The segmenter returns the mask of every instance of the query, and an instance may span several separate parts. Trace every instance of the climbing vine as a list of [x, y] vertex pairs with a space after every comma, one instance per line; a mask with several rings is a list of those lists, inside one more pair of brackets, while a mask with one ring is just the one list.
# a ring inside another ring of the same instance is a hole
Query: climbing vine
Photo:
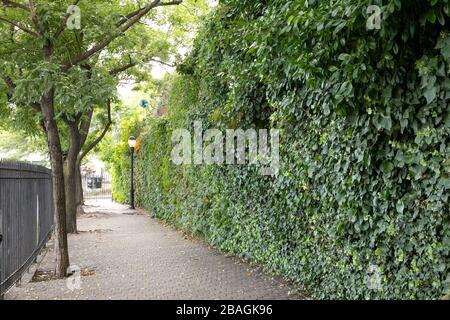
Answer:
[[[227, 0], [217, 7], [205, 23], [191, 54], [178, 69], [169, 97], [169, 113], [165, 118], [149, 120], [130, 129], [139, 131], [142, 147], [138, 157], [138, 202], [163, 219], [190, 233], [202, 237], [220, 249], [260, 263], [269, 269], [306, 286], [311, 295], [317, 298], [436, 298], [449, 293], [449, 255], [450, 247], [449, 198], [450, 153], [449, 140], [450, 56], [449, 5], [446, 0], [414, 1], [356, 1], [274, 0], [260, 1]], [[175, 166], [170, 159], [172, 130], [179, 128], [189, 128], [193, 120], [202, 120], [206, 126], [220, 128], [253, 127], [282, 129], [281, 169], [277, 177], [262, 177], [255, 166]], [[380, 29], [367, 30], [367, 6], [378, 4], [382, 13]], [[378, 286], [368, 286], [374, 269], [379, 276]], [[116, 169], [116, 181], [124, 180], [123, 171]]]

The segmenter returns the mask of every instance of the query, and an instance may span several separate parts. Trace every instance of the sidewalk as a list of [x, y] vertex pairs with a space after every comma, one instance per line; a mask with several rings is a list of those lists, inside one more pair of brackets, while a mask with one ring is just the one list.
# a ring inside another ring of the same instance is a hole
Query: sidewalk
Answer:
[[[281, 280], [263, 274], [255, 268], [232, 257], [227, 257], [198, 240], [187, 239], [179, 232], [150, 217], [146, 211], [142, 210], [133, 211], [124, 206], [108, 202], [88, 203], [85, 210], [87, 214], [79, 218], [78, 226], [81, 233], [69, 236], [69, 250], [72, 264], [82, 269], [81, 288], [72, 290], [68, 289], [67, 280], [51, 280], [39, 282], [22, 283], [21, 287], [15, 287], [6, 295], [4, 299], [176, 299], [224, 299], [301, 299], [293, 293], [297, 291]], [[48, 251], [38, 269], [41, 273], [52, 269], [54, 256], [50, 245]], [[71, 283], [75, 284], [75, 278], [71, 278]]]

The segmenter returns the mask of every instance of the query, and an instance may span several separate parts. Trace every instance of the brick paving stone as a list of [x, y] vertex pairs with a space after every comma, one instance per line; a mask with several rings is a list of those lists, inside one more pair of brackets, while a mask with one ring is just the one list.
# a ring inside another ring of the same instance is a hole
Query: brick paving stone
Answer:
[[[34, 300], [87, 299], [91, 300], [106, 299], [137, 299], [228, 300], [303, 299], [299, 294], [291, 294], [300, 290], [276, 277], [265, 274], [258, 269], [235, 258], [226, 256], [199, 240], [187, 239], [181, 233], [151, 217], [145, 210], [139, 209], [134, 212], [125, 206], [106, 201], [88, 203], [85, 209], [86, 213], [78, 219], [79, 234], [69, 236], [69, 248], [71, 264], [94, 271], [94, 275], [81, 276], [81, 289], [70, 290], [67, 285], [67, 280], [55, 280], [24, 283], [19, 287], [14, 287], [6, 294], [5, 299]], [[37, 270], [52, 270], [54, 256], [51, 244]]]

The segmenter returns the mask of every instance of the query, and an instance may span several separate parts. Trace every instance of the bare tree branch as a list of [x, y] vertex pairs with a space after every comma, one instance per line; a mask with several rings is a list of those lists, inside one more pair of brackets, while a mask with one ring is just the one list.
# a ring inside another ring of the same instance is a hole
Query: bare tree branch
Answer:
[[[6, 84], [8, 88], [8, 94], [7, 92], [8, 98], [10, 101], [13, 97], [15, 93], [16, 87], [11, 77], [7, 76], [3, 76], [2, 78]], [[30, 102], [30, 107], [36, 111], [37, 112], [41, 112], [41, 107], [39, 103], [35, 102], [31, 103]]]
[[[125, 65], [112, 70], [108, 73], [113, 76], [114, 76], [131, 68], [139, 64], [139, 62], [138, 61], [134, 61]], [[158, 59], [151, 58], [147, 58], [142, 61], [143, 63], [148, 62], [154, 62], [159, 63], [170, 67], [174, 67], [176, 66], [165, 62]]]
[[31, 14], [32, 20], [34, 24], [36, 32], [40, 35], [41, 35], [40, 25], [38, 17], [36, 13], [35, 5], [34, 4], [34, 0], [29, 0], [29, 9]]
[[160, 3], [160, 6], [167, 6], [178, 5], [182, 3], [184, 1], [182, 0], [178, 0], [176, 1], [164, 2]]
[[139, 63], [135, 62], [132, 62], [128, 64], [117, 68], [110, 71], [109, 72], [110, 75], [114, 76], [131, 68], [137, 65]]
[[8, 94], [12, 96], [14, 95], [15, 91], [15, 85], [12, 79], [8, 76], [7, 76], [2, 77], [2, 78], [6, 84], [8, 88]]
[[7, 0], [1, 0], [1, 3], [5, 6], [13, 8], [19, 8], [26, 11], [30, 11], [27, 5], [11, 1]]
[[80, 135], [80, 146], [84, 146], [85, 143], [88, 136], [91, 124], [94, 111], [93, 107], [85, 114], [83, 114], [79, 127]]
[[[60, 23], [60, 25], [57, 31], [56, 31], [54, 35], [54, 39], [57, 39], [66, 28], [67, 26], [67, 22], [70, 16], [70, 13], [66, 13], [62, 19]], [[72, 4], [73, 5], [77, 5], [79, 2], [79, 0], [74, 0]]]
[[111, 101], [109, 98], [107, 103], [108, 113], [108, 120], [101, 134], [84, 150], [80, 156], [79, 155], [78, 162], [80, 163], [84, 158], [91, 150], [96, 147], [104, 137], [109, 130], [112, 124], [111, 107]]
[[120, 35], [124, 33], [140, 20], [144, 16], [150, 11], [155, 8], [161, 6], [177, 5], [182, 3], [182, 0], [178, 0], [170, 2], [161, 2], [161, 0], [155, 0], [149, 4], [141, 10], [135, 12], [136, 14], [124, 24], [120, 26], [118, 32], [114, 35], [109, 37], [95, 45], [90, 49], [86, 51], [80, 55], [64, 63], [63, 64], [63, 71], [67, 71], [69, 69], [73, 66], [89, 58], [93, 55], [101, 51]]
[[154, 62], [167, 66], [172, 68], [176, 66], [173, 64], [168, 63], [160, 60], [158, 59], [151, 58], [151, 59], [146, 60], [149, 62]]
[[41, 106], [39, 103], [35, 102], [34, 102], [30, 104], [30, 107], [34, 109], [36, 112], [40, 112], [42, 111]]
[[116, 25], [118, 27], [119, 27], [125, 23], [138, 14], [139, 14], [139, 12], [143, 10], [143, 8], [139, 8], [139, 9], [133, 12], [132, 12], [120, 19]]
[[[118, 27], [119, 27], [137, 15], [143, 10], [146, 8], [144, 7], [138, 9], [137, 10], [130, 13], [120, 19], [116, 25]], [[182, 3], [182, 0], [181, 1], [163, 2], [158, 5], [158, 6], [162, 6], [177, 5]]]
[[39, 34], [27, 28], [22, 26], [15, 22], [3, 17], [0, 17], [0, 21], [3, 21], [10, 24], [10, 25], [14, 26], [27, 33], [36, 37], [39, 37]]

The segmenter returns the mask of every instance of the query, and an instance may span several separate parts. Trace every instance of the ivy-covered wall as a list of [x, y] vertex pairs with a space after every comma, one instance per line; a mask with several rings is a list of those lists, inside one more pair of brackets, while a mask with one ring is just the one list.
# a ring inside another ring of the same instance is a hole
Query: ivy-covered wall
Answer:
[[[367, 7], [377, 2], [362, 0], [320, 1], [308, 0], [225, 0], [208, 19], [192, 53], [178, 69], [169, 97], [169, 113], [164, 119], [153, 119], [125, 129], [140, 135], [141, 145], [137, 162], [137, 201], [159, 217], [190, 233], [202, 237], [220, 249], [258, 262], [273, 271], [305, 285], [309, 293], [315, 298], [438, 298], [449, 291], [450, 212], [449, 207], [450, 148], [449, 143], [450, 54], [449, 7], [446, 0], [397, 1], [391, 0], [379, 3], [383, 13], [380, 29], [367, 30]], [[179, 128], [191, 128], [193, 120], [202, 120], [205, 128], [281, 128], [281, 169], [277, 177], [262, 177], [256, 166], [175, 166], [170, 159], [172, 130]], [[128, 192], [122, 167], [128, 160], [126, 145], [121, 145], [114, 151], [120, 161], [115, 164], [116, 198], [124, 200]], [[381, 274], [381, 286], [374, 288], [367, 283], [375, 269]]]

